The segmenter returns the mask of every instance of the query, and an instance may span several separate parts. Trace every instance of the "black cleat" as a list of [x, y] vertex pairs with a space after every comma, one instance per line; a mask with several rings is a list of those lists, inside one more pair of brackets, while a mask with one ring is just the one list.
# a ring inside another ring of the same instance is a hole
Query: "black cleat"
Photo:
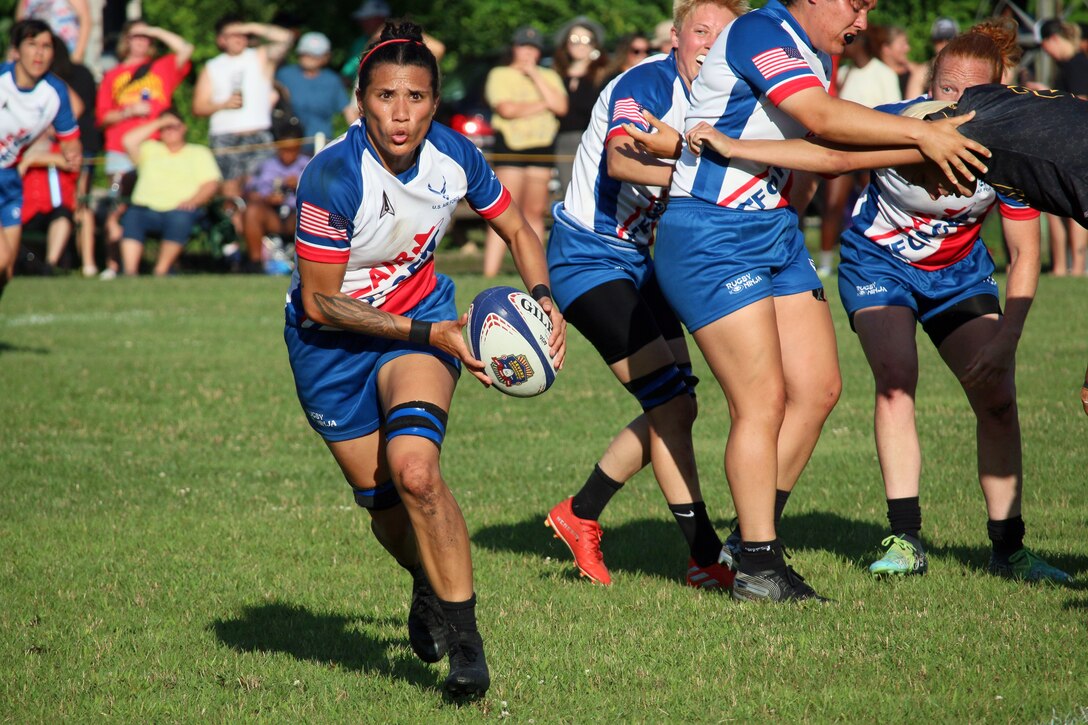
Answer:
[[490, 685], [490, 676], [483, 649], [482, 639], [477, 631], [451, 634], [454, 639], [449, 648], [450, 671], [444, 683], [445, 690], [450, 698], [459, 699], [479, 698], [485, 694]]
[[408, 618], [409, 643], [414, 653], [423, 661], [429, 663], [439, 662], [448, 652], [447, 624], [438, 600], [426, 579], [422, 578], [414, 578], [412, 597]]
[[783, 570], [771, 569], [749, 573], [742, 570], [737, 571], [732, 592], [733, 599], [741, 601], [763, 601], [778, 602], [808, 600], [827, 602], [826, 598], [819, 596], [792, 567], [786, 566]]

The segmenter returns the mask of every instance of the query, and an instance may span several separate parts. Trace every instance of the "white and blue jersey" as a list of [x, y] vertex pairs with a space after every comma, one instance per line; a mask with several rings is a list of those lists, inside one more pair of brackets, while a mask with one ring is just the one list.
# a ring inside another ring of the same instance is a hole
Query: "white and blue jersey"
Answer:
[[[843, 237], [843, 244], [873, 243], [898, 260], [925, 271], [930, 271], [948, 267], [965, 258], [980, 235], [984, 217], [998, 203], [1001, 215], [1011, 219], [1034, 219], [1039, 213], [1021, 203], [1002, 196], [982, 180], [978, 181], [975, 193], [969, 197], [949, 195], [933, 200], [926, 190], [908, 182], [893, 169], [874, 170], [872, 181], [856, 203], [852, 224]], [[875, 110], [896, 114], [914, 104], [930, 100], [925, 96], [905, 102], [880, 106]]]
[[[1038, 211], [1001, 195], [980, 179], [972, 197], [950, 195], [932, 199], [924, 188], [911, 184], [894, 169], [874, 170], [872, 180], [856, 204], [852, 224], [842, 235], [839, 275], [840, 298], [852, 320], [856, 311], [870, 307], [899, 306], [912, 308], [923, 325], [964, 299], [984, 295], [997, 296], [998, 290], [993, 278], [994, 264], [979, 235], [987, 213], [997, 205], [1003, 218], [1026, 221], [1038, 217]], [[925, 97], [878, 107], [879, 111], [895, 114], [916, 103], [929, 100]]]
[[652, 243], [654, 229], [665, 205], [662, 187], [618, 181], [607, 174], [607, 144], [613, 137], [626, 135], [622, 125], [628, 122], [648, 131], [650, 127], [641, 113], [645, 109], [673, 128], [680, 128], [689, 105], [688, 89], [679, 73], [674, 51], [667, 55], [658, 55], [646, 60], [619, 76], [602, 91], [594, 107], [590, 123], [582, 137], [575, 159], [572, 181], [566, 192], [562, 209], [571, 219], [601, 236], [645, 247]]
[[[778, 0], [771, 0], [762, 8], [739, 17], [725, 28], [711, 49], [691, 89], [691, 107], [686, 117], [685, 132], [703, 120], [731, 138], [779, 140], [804, 137], [809, 132], [803, 125], [778, 108], [781, 103], [795, 93], [814, 87], [829, 88], [831, 57], [813, 47], [803, 29]], [[673, 175], [671, 198], [691, 197], [727, 208], [748, 211], [761, 211], [789, 206], [789, 192], [792, 180], [792, 171], [749, 161], [727, 159], [707, 148], [699, 157], [685, 149]]]
[[[341, 292], [396, 315], [412, 309], [437, 286], [433, 255], [462, 197], [485, 219], [500, 215], [510, 205], [510, 195], [497, 179], [481, 153], [467, 138], [443, 125], [434, 122], [420, 147], [415, 165], [397, 176], [387, 171], [367, 136], [365, 124], [359, 119], [347, 132], [317, 153], [304, 170], [299, 182], [296, 252], [300, 259], [347, 265]], [[312, 326], [302, 307], [297, 270], [288, 292], [286, 314], [288, 324]]]
[[55, 75], [48, 73], [30, 89], [18, 87], [15, 77], [15, 63], [0, 64], [0, 226], [16, 226], [21, 224], [22, 182], [15, 168], [25, 149], [46, 129], [53, 125], [58, 139], [65, 140], [79, 137], [78, 127], [70, 106], [67, 86]]

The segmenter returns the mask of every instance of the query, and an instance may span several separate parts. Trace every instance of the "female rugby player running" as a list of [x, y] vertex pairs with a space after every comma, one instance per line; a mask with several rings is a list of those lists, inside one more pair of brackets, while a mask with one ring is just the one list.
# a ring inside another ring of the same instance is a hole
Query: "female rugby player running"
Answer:
[[[666, 200], [661, 188], [668, 185], [674, 165], [637, 148], [622, 126], [630, 121], [646, 126], [639, 112], [647, 110], [676, 127], [683, 121], [692, 80], [722, 28], [748, 9], [744, 0], [678, 0], [674, 14], [675, 51], [639, 64], [608, 85], [598, 98], [590, 124], [577, 151], [573, 178], [564, 202], [556, 205], [547, 255], [556, 300], [566, 316], [596, 348], [616, 376], [644, 410], [614, 438], [580, 491], [552, 508], [546, 522], [573, 553], [579, 570], [597, 584], [612, 582], [600, 549], [601, 529], [597, 520], [614, 492], [650, 461], [662, 491], [684, 536], [690, 552], [686, 582], [696, 588], [728, 588], [733, 574], [718, 562], [723, 546], [711, 523], [700, 491], [691, 435], [696, 410], [691, 362], [680, 324], [662, 296], [654, 276], [649, 246]], [[674, 132], [668, 153], [675, 156], [680, 139]]]
[[[748, 162], [734, 162], [713, 153], [699, 157], [685, 150], [673, 174], [670, 201], [659, 226], [655, 262], [662, 291], [696, 341], [728, 399], [732, 420], [724, 463], [738, 517], [741, 538], [733, 596], [739, 600], [780, 600], [814, 598], [816, 593], [787, 565], [776, 534], [776, 517], [809, 458], [841, 386], [831, 317], [790, 202], [791, 172]], [[985, 149], [959, 135], [950, 121], [930, 125], [918, 119], [894, 118], [827, 95], [830, 53], [839, 53], [865, 25], [871, 2], [859, 0], [771, 0], [763, 8], [738, 18], [721, 33], [693, 86], [687, 129], [706, 119], [733, 137], [778, 139], [804, 136], [809, 130], [842, 143], [912, 145], [920, 148], [953, 179], [957, 169], [968, 177], [967, 163], [981, 165], [970, 149]]]
[[473, 358], [461, 335], [468, 316], [457, 317], [451, 279], [435, 273], [433, 254], [459, 201], [464, 197], [509, 244], [523, 280], [553, 319], [551, 350], [557, 368], [563, 365], [566, 326], [548, 291], [548, 275], [542, 245], [476, 148], [465, 137], [432, 121], [439, 99], [439, 70], [418, 26], [407, 23], [387, 26], [360, 62], [356, 95], [361, 119], [314, 157], [302, 175], [298, 189], [297, 270], [287, 298], [285, 336], [299, 399], [312, 427], [322, 436], [353, 490], [357, 504], [368, 510], [377, 539], [414, 580], [408, 625], [411, 648], [426, 662], [436, 662], [449, 651], [450, 671], [444, 686], [451, 696], [479, 696], [488, 689], [490, 678], [477, 628], [469, 540], [464, 519], [439, 470], [439, 456], [454, 388], [462, 363], [486, 385], [482, 362]]
[[25, 148], [49, 126], [54, 125], [64, 157], [73, 162], [81, 158], [81, 146], [78, 127], [70, 106], [68, 89], [64, 82], [49, 71], [53, 58], [53, 35], [48, 24], [41, 20], [27, 19], [13, 24], [10, 33], [11, 62], [0, 64], [0, 208], [0, 296], [12, 276], [21, 238], [23, 187], [17, 164]]
[[[1024, 524], [1021, 516], [1022, 453], [1015, 387], [1015, 352], [1039, 277], [1039, 213], [1001, 195], [981, 180], [970, 197], [948, 195], [935, 198], [894, 169], [879, 169], [856, 208], [852, 226], [842, 237], [842, 262], [839, 269], [840, 294], [873, 372], [876, 381], [875, 438], [886, 492], [891, 535], [882, 542], [889, 549], [869, 570], [875, 575], [925, 574], [928, 564], [920, 537], [921, 513], [919, 498], [921, 455], [915, 423], [915, 395], [918, 373], [916, 323], [920, 323], [960, 383], [977, 418], [978, 476], [986, 502], [991, 549], [990, 572], [1019, 579], [1065, 581], [1070, 578], [1023, 546]], [[928, 97], [878, 108], [886, 113], [923, 112], [929, 100], [956, 102], [967, 88], [1000, 81], [1004, 70], [1016, 66], [1020, 56], [1015, 31], [1007, 25], [983, 23], [952, 40], [936, 58]], [[688, 140], [693, 150], [710, 149], [722, 156], [825, 173], [874, 165], [905, 164], [922, 161], [917, 151], [833, 151], [805, 141], [734, 142], [704, 123], [689, 131]], [[1002, 316], [993, 277], [994, 264], [980, 236], [983, 218], [995, 205], [999, 208], [1010, 255], [1005, 312]]]

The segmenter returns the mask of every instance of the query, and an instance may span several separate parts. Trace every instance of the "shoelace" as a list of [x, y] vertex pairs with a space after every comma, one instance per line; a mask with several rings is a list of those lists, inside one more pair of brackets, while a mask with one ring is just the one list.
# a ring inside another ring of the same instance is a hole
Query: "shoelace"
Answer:
[[916, 553], [913, 546], [903, 538], [896, 535], [891, 535], [882, 540], [881, 545], [887, 547], [893, 547], [912, 555]]

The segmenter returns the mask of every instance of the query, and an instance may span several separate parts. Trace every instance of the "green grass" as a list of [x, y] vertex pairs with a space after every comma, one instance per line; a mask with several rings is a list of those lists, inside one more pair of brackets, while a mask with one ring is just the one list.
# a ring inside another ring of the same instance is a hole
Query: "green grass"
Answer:
[[[572, 332], [568, 368], [548, 394], [528, 401], [506, 398], [464, 379], [456, 397], [442, 463], [472, 532], [480, 618], [495, 679], [486, 700], [455, 708], [439, 692], [446, 665], [426, 666], [412, 657], [404, 629], [410, 580], [377, 545], [332, 460], [298, 408], [281, 338], [284, 279], [183, 276], [165, 280], [18, 279], [5, 291], [0, 314], [0, 717], [11, 722], [237, 720], [399, 722], [513, 719], [519, 721], [867, 721], [1035, 722], [1078, 717], [1088, 705], [1088, 590], [1009, 583], [986, 575], [985, 515], [975, 478], [973, 420], [956, 383], [921, 334], [919, 424], [924, 454], [925, 533], [933, 558], [926, 578], [876, 584], [864, 572], [885, 532], [884, 504], [871, 433], [871, 377], [835, 298], [845, 390], [781, 525], [798, 569], [835, 603], [825, 606], [744, 606], [682, 586], [686, 551], [649, 473], [639, 474], [606, 511], [604, 549], [616, 582], [606, 590], [576, 579], [566, 552], [541, 524], [548, 508], [578, 487], [616, 428], [638, 411], [586, 342]], [[1085, 280], [1045, 278], [1021, 346], [1019, 381], [1026, 468], [1025, 512], [1030, 545], [1067, 570], [1088, 578], [1085, 420], [1077, 397], [1088, 349]], [[733, 512], [719, 463], [728, 422], [724, 403], [700, 359], [701, 391], [696, 441], [708, 504], [723, 534]], [[461, 308], [485, 281], [459, 274]]]

